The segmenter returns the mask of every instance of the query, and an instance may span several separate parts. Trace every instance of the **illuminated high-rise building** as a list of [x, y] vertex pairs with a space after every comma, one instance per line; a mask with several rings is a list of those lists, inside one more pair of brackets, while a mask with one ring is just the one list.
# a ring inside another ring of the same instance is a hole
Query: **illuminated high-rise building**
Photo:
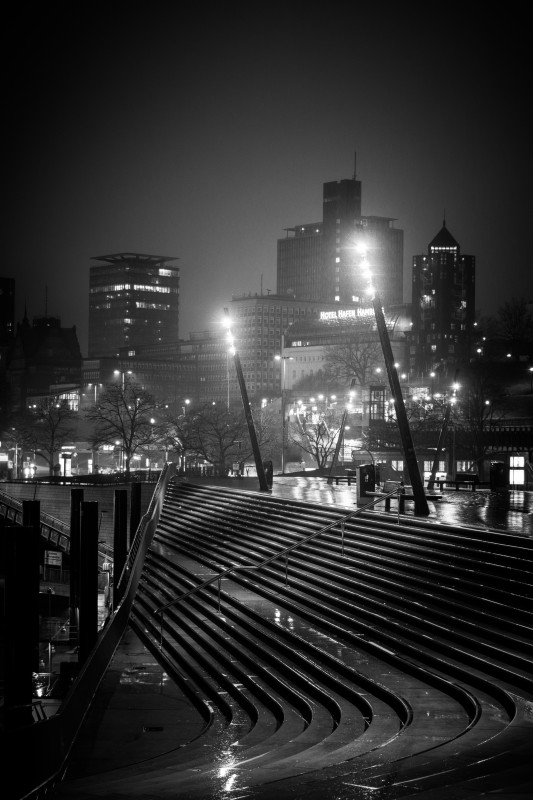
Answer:
[[455, 368], [469, 360], [475, 320], [475, 256], [461, 254], [460, 246], [447, 228], [444, 220], [442, 228], [430, 243], [426, 255], [414, 255], [413, 260], [412, 287], [412, 331], [410, 335], [410, 369], [420, 374], [436, 370], [446, 373], [449, 367]]
[[89, 288], [89, 312], [88, 357], [118, 356], [120, 348], [131, 346], [177, 341], [179, 334], [179, 291], [180, 275], [179, 268], [172, 264], [177, 258], [131, 253], [116, 254], [94, 257], [93, 261], [104, 262], [90, 267]]
[[403, 231], [394, 227], [395, 219], [388, 217], [362, 215], [362, 186], [354, 171], [354, 178], [323, 183], [323, 221], [286, 228], [286, 236], [277, 242], [277, 294], [291, 295], [297, 299], [330, 302], [368, 304], [368, 298], [365, 294], [366, 278], [362, 270], [358, 246], [364, 245], [373, 276], [373, 283], [385, 306], [403, 304]]

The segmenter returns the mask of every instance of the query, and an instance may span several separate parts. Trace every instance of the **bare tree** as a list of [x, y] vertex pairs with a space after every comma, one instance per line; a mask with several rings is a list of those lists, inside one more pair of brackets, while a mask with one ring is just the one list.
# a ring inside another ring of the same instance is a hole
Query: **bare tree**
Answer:
[[452, 424], [458, 434], [461, 445], [477, 465], [481, 479], [484, 479], [484, 464], [486, 456], [490, 450], [488, 432], [492, 425], [503, 418], [504, 392], [490, 363], [472, 365], [469, 371], [465, 374], [454, 411]]
[[182, 464], [184, 465], [188, 454], [193, 454], [195, 451], [195, 439], [191, 413], [176, 414], [171, 411], [166, 413], [165, 417], [166, 423], [165, 442], [168, 448], [172, 450], [182, 460]]
[[159, 417], [160, 408], [154, 397], [139, 385], [126, 378], [123, 385], [109, 384], [96, 403], [85, 412], [86, 419], [94, 424], [92, 440], [94, 446], [119, 443], [124, 456], [124, 472], [129, 476], [131, 469], [131, 460], [136, 453], [152, 449], [155, 443], [163, 437], [166, 431], [166, 426]]
[[215, 466], [222, 475], [226, 474], [231, 463], [236, 461], [240, 462], [249, 458], [252, 452], [244, 410], [237, 408], [228, 409], [225, 405], [215, 404], [206, 404], [187, 415], [187, 420], [182, 423], [185, 434], [185, 438], [191, 449], [207, 461]]
[[316, 418], [306, 419], [298, 416], [296, 422], [292, 422], [289, 426], [288, 442], [302, 451], [311, 455], [320, 469], [325, 467], [329, 458], [333, 456], [340, 428], [332, 415], [321, 414]]
[[376, 365], [382, 363], [383, 359], [381, 345], [376, 333], [373, 321], [363, 323], [340, 343], [325, 348], [326, 369], [327, 379], [336, 383], [347, 385], [354, 377], [359, 385], [364, 386], [368, 384], [372, 372]]
[[39, 454], [47, 462], [50, 476], [54, 474], [54, 467], [57, 463], [59, 453], [63, 445], [71, 443], [76, 429], [77, 415], [71, 409], [66, 401], [54, 397], [41, 400], [33, 410], [15, 416], [12, 421], [18, 433], [19, 441], [25, 449], [30, 449]]
[[533, 317], [529, 309], [525, 298], [514, 298], [506, 302], [499, 308], [497, 320], [499, 338], [508, 344], [510, 350], [516, 360], [519, 360], [520, 356], [523, 355], [526, 349], [533, 341]]

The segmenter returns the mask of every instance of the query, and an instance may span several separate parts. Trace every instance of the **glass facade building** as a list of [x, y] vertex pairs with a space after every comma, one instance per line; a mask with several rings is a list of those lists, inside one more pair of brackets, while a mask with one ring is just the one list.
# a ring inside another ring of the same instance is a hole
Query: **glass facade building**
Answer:
[[117, 356], [121, 347], [177, 341], [179, 334], [179, 293], [180, 275], [179, 268], [172, 264], [177, 258], [130, 253], [121, 253], [112, 255], [94, 257], [94, 261], [103, 262], [90, 267], [89, 286], [89, 320], [88, 357]]

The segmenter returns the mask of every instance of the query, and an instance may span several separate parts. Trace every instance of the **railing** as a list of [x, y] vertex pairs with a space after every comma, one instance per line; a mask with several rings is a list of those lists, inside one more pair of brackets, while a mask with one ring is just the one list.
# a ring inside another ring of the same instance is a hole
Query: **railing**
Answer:
[[[40, 534], [49, 543], [53, 544], [66, 553], [70, 554], [70, 526], [53, 516], [41, 511], [40, 516]], [[16, 526], [23, 526], [23, 502], [0, 491], [0, 515], [9, 523]], [[106, 561], [113, 562], [113, 546], [101, 541], [98, 548], [99, 561], [100, 565]]]
[[[0, 731], [0, 749], [8, 754], [4, 761], [4, 778], [7, 785], [18, 787], [19, 797], [25, 800], [43, 800], [64, 770], [77, 733], [105, 672], [108, 667], [127, 626], [146, 552], [156, 529], [166, 489], [175, 472], [175, 464], [168, 463], [162, 471], [148, 512], [144, 516], [135, 537], [135, 550], [138, 558], [128, 560], [129, 569], [121, 600], [104, 627], [99, 633], [98, 640], [56, 713], [52, 716], [29, 725], [7, 731]], [[33, 757], [26, 761], [24, 770], [20, 770], [18, 754], [29, 750]]]
[[160, 646], [162, 647], [163, 614], [168, 608], [180, 602], [216, 581], [218, 582], [218, 613], [221, 609], [220, 597], [221, 593], [221, 581], [230, 574], [239, 571], [257, 570], [285, 556], [285, 585], [288, 586], [288, 558], [289, 554], [326, 532], [340, 525], [341, 529], [341, 553], [344, 558], [344, 528], [347, 521], [386, 499], [395, 495], [399, 495], [401, 491], [401, 486], [392, 491], [372, 500], [367, 504], [348, 513], [340, 519], [333, 522], [314, 532], [300, 541], [265, 559], [258, 564], [248, 565], [235, 565], [209, 578], [202, 583], [182, 594], [173, 600], [155, 610], [154, 614], [161, 614], [160, 633]]
[[[41, 535], [48, 542], [52, 543], [67, 553], [70, 551], [70, 527], [62, 521], [48, 514], [40, 512], [40, 521]], [[4, 519], [14, 525], [23, 525], [23, 502], [16, 499], [0, 491], [0, 512]]]
[[10, 483], [38, 486], [47, 484], [52, 485], [69, 485], [73, 486], [84, 485], [92, 486], [111, 485], [135, 482], [140, 482], [157, 483], [161, 474], [161, 470], [131, 470], [130, 473], [120, 472], [107, 474], [103, 473], [99, 473], [64, 476], [41, 476], [33, 478], [13, 478]]

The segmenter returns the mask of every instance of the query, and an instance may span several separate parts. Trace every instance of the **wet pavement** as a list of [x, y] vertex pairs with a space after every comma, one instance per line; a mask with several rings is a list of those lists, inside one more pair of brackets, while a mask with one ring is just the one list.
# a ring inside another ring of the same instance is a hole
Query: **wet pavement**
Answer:
[[[461, 525], [514, 533], [533, 538], [533, 491], [480, 489], [476, 491], [469, 489], [445, 489], [442, 493], [442, 499], [433, 501], [428, 497], [429, 517], [423, 518], [453, 525]], [[283, 475], [274, 475], [271, 496], [280, 497], [325, 505], [341, 506], [351, 510], [356, 506], [356, 487], [344, 485], [328, 485], [327, 478], [322, 476]], [[230, 488], [258, 491], [257, 479], [248, 478], [241, 480], [227, 479], [222, 483]], [[414, 516], [413, 503], [406, 503], [404, 517]], [[380, 503], [372, 509], [379, 513], [384, 513], [384, 504]], [[223, 484], [219, 481], [190, 479], [194, 482]], [[390, 514], [397, 516], [394, 502]]]

